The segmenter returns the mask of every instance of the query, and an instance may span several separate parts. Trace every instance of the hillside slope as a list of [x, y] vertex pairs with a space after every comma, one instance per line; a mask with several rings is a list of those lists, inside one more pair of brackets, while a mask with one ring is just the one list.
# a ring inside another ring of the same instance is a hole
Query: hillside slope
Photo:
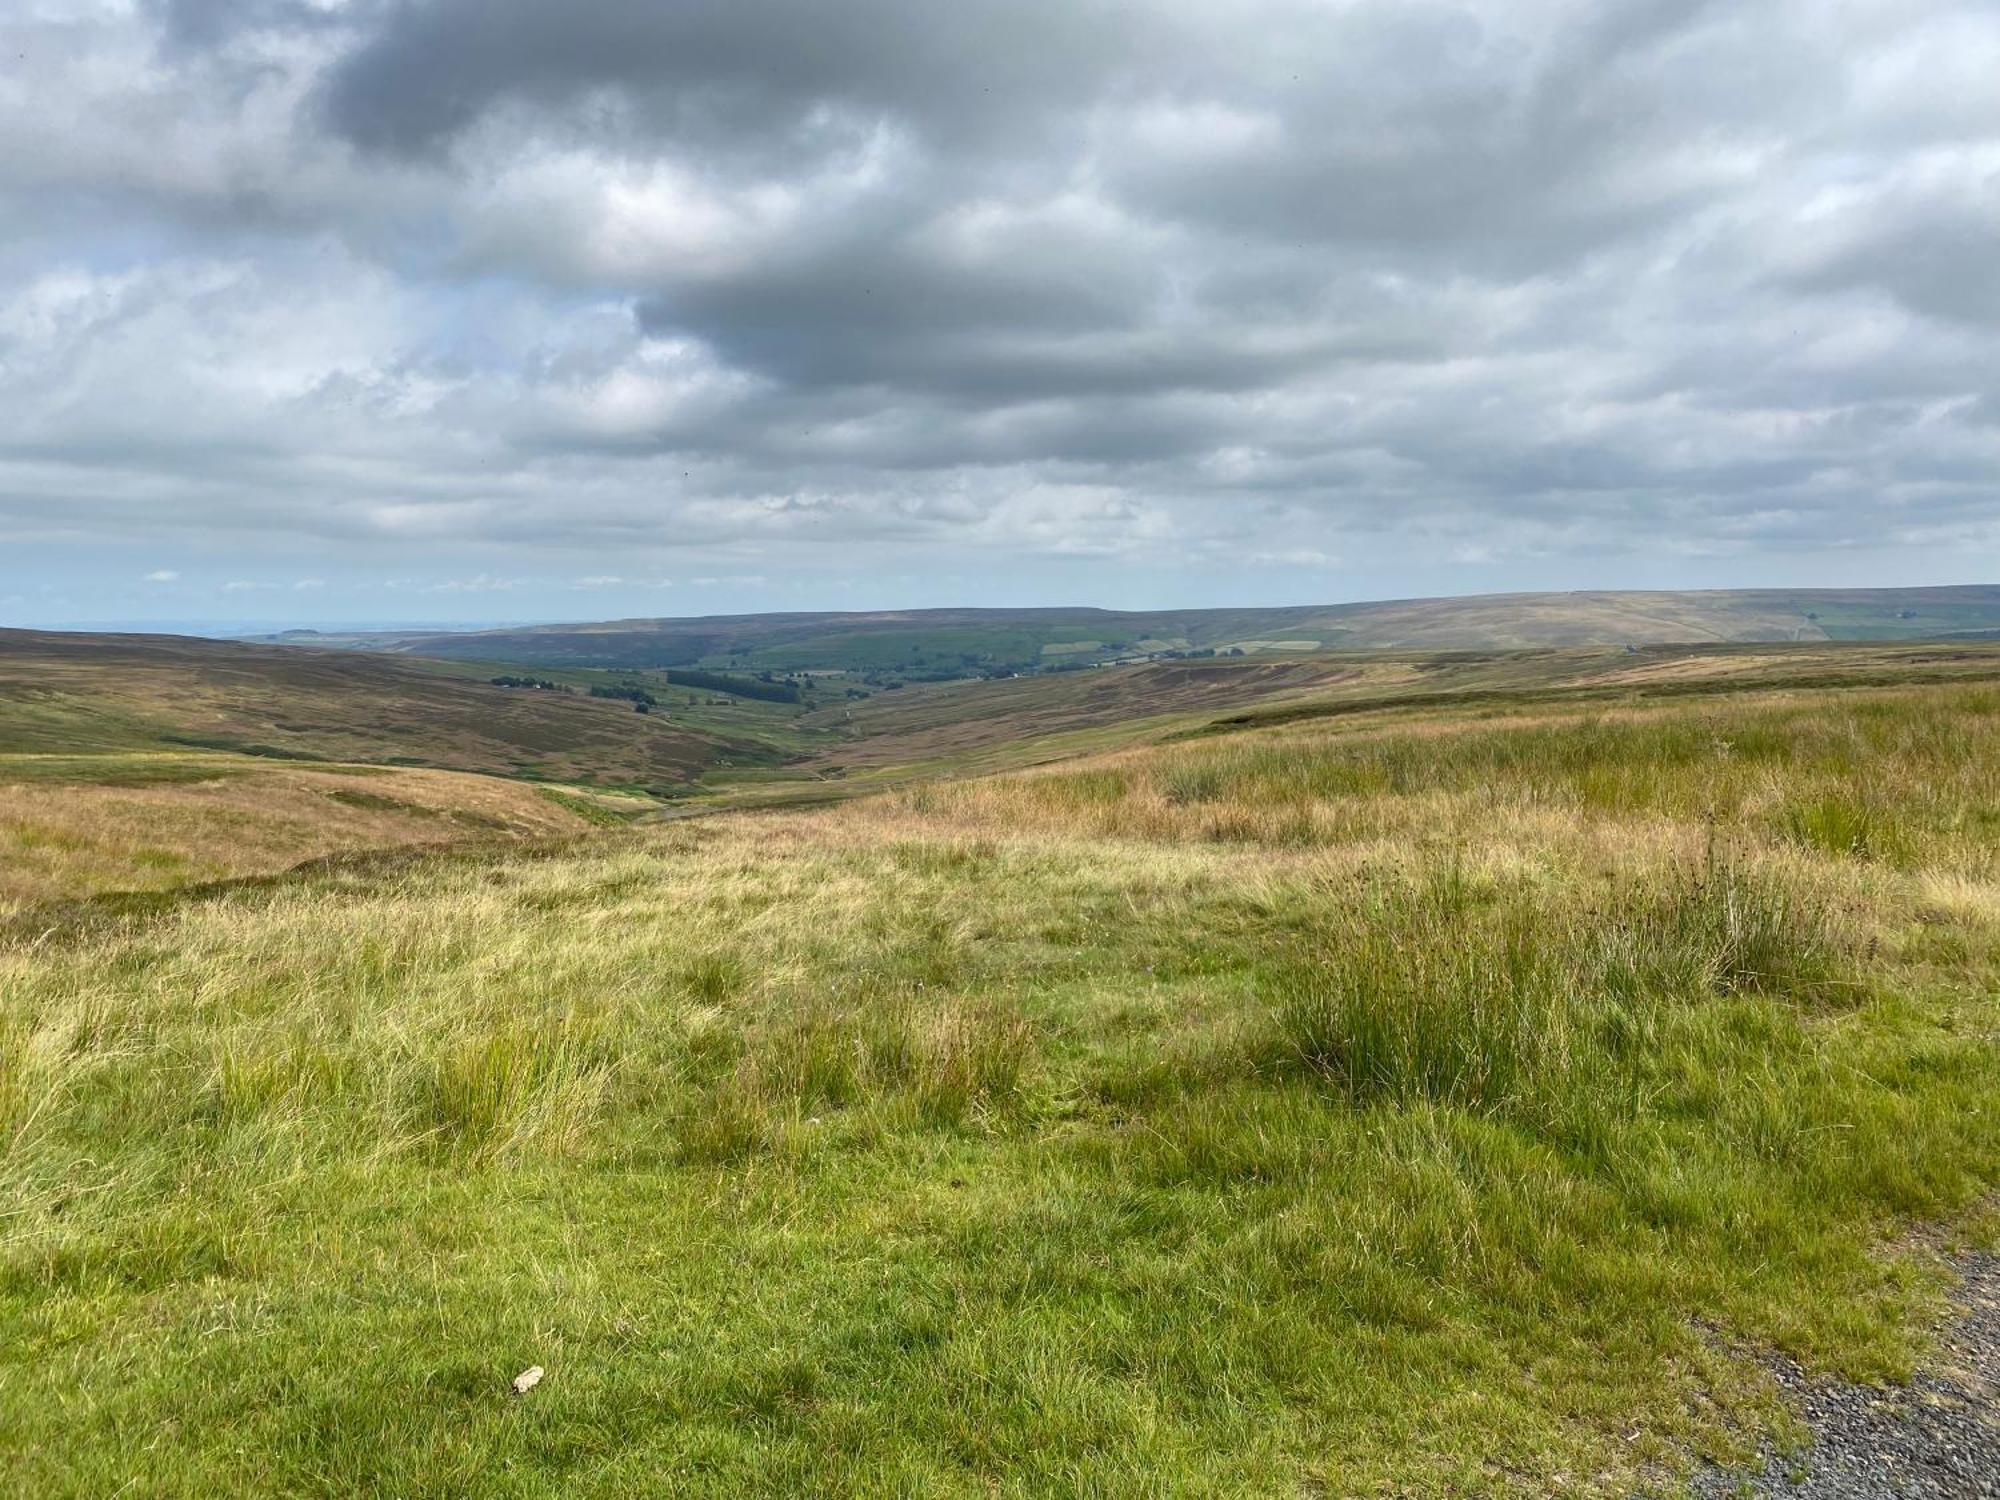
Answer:
[[676, 725], [665, 717], [634, 714], [630, 705], [559, 693], [510, 690], [377, 656], [166, 636], [96, 635], [0, 630], [0, 752], [202, 749], [233, 751], [272, 758], [417, 765], [538, 779], [641, 785], [686, 783], [720, 758], [760, 756], [762, 750]]
[[994, 770], [1209, 728], [1391, 709], [1496, 709], [1524, 701], [1616, 700], [1804, 686], [1863, 686], [2000, 679], [2000, 642], [1858, 643], [1819, 641], [1738, 645], [1571, 648], [1491, 651], [1367, 651], [1318, 653], [1287, 658], [1214, 658], [1106, 666], [1096, 671], [919, 685], [810, 713], [805, 728], [836, 727], [845, 737], [805, 763], [808, 768], [851, 773]]
[[24, 910], [118, 894], [154, 893], [246, 877], [275, 875], [314, 860], [378, 851], [483, 846], [584, 834], [626, 809], [652, 806], [647, 798], [554, 793], [519, 781], [460, 772], [326, 763], [299, 764], [214, 752], [142, 752], [86, 755], [0, 754], [0, 923]]
[[[844, 797], [917, 776], [1005, 769], [1201, 729], [1212, 722], [1355, 713], [1370, 707], [1502, 703], [1524, 694], [1649, 695], [1780, 681], [1866, 684], [1993, 676], [2000, 667], [2000, 645], [1985, 640], [1934, 644], [1812, 642], [1682, 647], [1583, 647], [1479, 651], [1369, 650], [1273, 653], [1105, 664], [1091, 670], [924, 683], [854, 696], [853, 677], [820, 679], [799, 704], [749, 703], [667, 686], [658, 672], [549, 667], [573, 692], [496, 688], [483, 665], [181, 638], [0, 632], [0, 760], [38, 754], [112, 756], [167, 753], [218, 752], [257, 762], [344, 763], [429, 767], [525, 779], [644, 789], [697, 808]], [[641, 682], [662, 695], [657, 713], [636, 715], [626, 702], [587, 697], [591, 685]]]
[[697, 665], [772, 670], [835, 670], [962, 674], [1143, 658], [1173, 651], [1235, 651], [1264, 656], [1336, 648], [1473, 648], [1765, 641], [1921, 639], [2000, 628], [2000, 585], [1903, 589], [1530, 593], [1275, 608], [1127, 612], [1093, 609], [945, 609], [848, 613], [802, 613], [631, 620], [468, 632], [405, 632], [343, 635], [291, 634], [288, 641], [484, 661], [635, 667]]

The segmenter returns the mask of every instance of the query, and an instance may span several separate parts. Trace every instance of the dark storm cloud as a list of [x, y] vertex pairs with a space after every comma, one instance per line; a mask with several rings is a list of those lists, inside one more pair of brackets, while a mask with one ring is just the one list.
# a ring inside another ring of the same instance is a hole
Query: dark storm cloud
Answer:
[[341, 24], [343, 13], [312, 4], [310, 0], [151, 0], [151, 9], [158, 18], [164, 43], [171, 48], [193, 50], [212, 49], [247, 33], [285, 29], [315, 30]]
[[1074, 556], [1274, 577], [1308, 559], [1343, 559], [1304, 594], [1385, 593], [1450, 563], [1459, 587], [1655, 578], [1660, 558], [1733, 558], [1746, 576], [1808, 548], [1950, 548], [1975, 573], [2000, 561], [2000, 16], [1986, 4], [1523, 0], [1509, 5], [1395, 0], [967, 0], [960, 4], [570, 0], [156, 0], [138, 10], [29, 4], [0, 27], [14, 70], [0, 90], [0, 541], [82, 558], [94, 537], [159, 549], [270, 550], [274, 575], [328, 546], [360, 568], [517, 580], [560, 554], [593, 579], [653, 571], [690, 550], [718, 577], [978, 570], [1003, 555], [1018, 581]]
[[436, 151], [488, 112], [515, 104], [561, 111], [616, 90], [639, 109], [650, 136], [734, 149], [788, 139], [823, 111], [897, 115], [949, 136], [1034, 130], [1044, 110], [1080, 107], [1104, 72], [1145, 66], [1150, 55], [1174, 55], [1142, 13], [1100, 0], [964, 0], [948, 6], [909, 5], [901, 0], [853, 0], [839, 7], [798, 0], [749, 5], [602, 0], [553, 7], [538, 0], [444, 0], [391, 8], [379, 32], [331, 71], [322, 99], [333, 128], [369, 149], [408, 153]]

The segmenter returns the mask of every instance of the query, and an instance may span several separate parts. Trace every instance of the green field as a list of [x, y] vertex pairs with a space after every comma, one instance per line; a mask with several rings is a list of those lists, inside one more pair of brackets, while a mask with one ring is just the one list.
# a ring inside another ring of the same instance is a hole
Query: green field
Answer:
[[[1935, 1244], [1994, 1237], [2000, 1117], [2000, 647], [1822, 646], [1171, 663], [881, 694], [769, 720], [793, 766], [702, 767], [710, 816], [664, 820], [649, 800], [459, 772], [100, 746], [0, 757], [0, 836], [46, 855], [0, 923], [0, 1490], [27, 1495], [755, 1495], [1674, 1494], [1696, 1463], [1796, 1432], [1761, 1355], [1775, 1348], [1819, 1371], [1893, 1380], [1918, 1361], [1944, 1282]], [[98, 739], [164, 711], [131, 668], [0, 701], [0, 732], [58, 738], [52, 700]], [[216, 885], [253, 814], [267, 818], [255, 881]], [[409, 663], [408, 680], [570, 704], [596, 730], [603, 704], [462, 683]], [[760, 798], [845, 795], [832, 807], [757, 812]], [[371, 844], [404, 854], [284, 866]]]
[[2000, 586], [1958, 587], [1509, 594], [1264, 608], [1148, 611], [1085, 609], [941, 609], [851, 613], [802, 613], [622, 621], [461, 632], [292, 633], [286, 640], [475, 661], [631, 669], [679, 666], [849, 672], [876, 678], [978, 677], [1057, 666], [1076, 667], [1177, 653], [1272, 654], [1326, 650], [1546, 649], [1555, 647], [1921, 639], [2000, 630]]

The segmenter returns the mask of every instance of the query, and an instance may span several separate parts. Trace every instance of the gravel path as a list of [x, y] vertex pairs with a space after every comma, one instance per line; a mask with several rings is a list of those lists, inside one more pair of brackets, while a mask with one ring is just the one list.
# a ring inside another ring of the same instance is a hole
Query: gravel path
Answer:
[[2000, 1500], [2000, 1254], [1972, 1254], [1952, 1262], [1963, 1282], [1954, 1296], [1962, 1315], [1941, 1338], [1936, 1360], [1904, 1389], [1884, 1389], [1807, 1380], [1796, 1367], [1784, 1362], [1774, 1367], [1814, 1435], [1810, 1448], [1791, 1459], [1771, 1458], [1761, 1472], [1711, 1472], [1699, 1478], [1692, 1492], [1703, 1500], [1727, 1497], [1788, 1497], [1792, 1500], [1883, 1500], [1893, 1496], [1918, 1500]]

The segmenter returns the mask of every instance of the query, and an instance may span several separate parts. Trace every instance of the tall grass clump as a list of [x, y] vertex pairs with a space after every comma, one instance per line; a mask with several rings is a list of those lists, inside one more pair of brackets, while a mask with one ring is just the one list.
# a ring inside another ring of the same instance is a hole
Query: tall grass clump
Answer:
[[530, 1144], [549, 1150], [564, 1150], [584, 1140], [605, 1092], [612, 1058], [590, 1022], [568, 1017], [549, 1022], [506, 1021], [487, 1028], [473, 1028], [441, 1044], [432, 1043], [414, 1068], [411, 1119], [418, 1136], [440, 1149], [493, 1157]]
[[1267, 981], [1281, 1054], [1331, 1082], [1353, 1100], [1442, 1098], [1472, 1105], [1495, 1103], [1514, 1093], [1542, 1051], [1559, 1043], [1548, 1023], [1563, 1011], [1557, 990], [1564, 978], [1527, 932], [1500, 930], [1478, 919], [1438, 885], [1391, 886], [1340, 917], [1310, 951], [1283, 967]]
[[957, 1126], [973, 1116], [1000, 1114], [1019, 1101], [1036, 1045], [1033, 1027], [1015, 1007], [996, 998], [871, 996], [852, 1006], [810, 1006], [759, 1034], [731, 1071], [688, 1102], [675, 1132], [683, 1160], [720, 1164], [785, 1146], [801, 1122], [843, 1124], [852, 1116], [876, 1115], [941, 1127]]
[[1472, 889], [1457, 873], [1385, 885], [1327, 918], [1306, 945], [1266, 974], [1261, 987], [1272, 1025], [1263, 1054], [1279, 1064], [1304, 1068], [1354, 1101], [1437, 1102], [1493, 1111], [1550, 1098], [1613, 1074], [1630, 1038], [1656, 1034], [1663, 1015], [1734, 995], [1755, 994], [1810, 1005], [1838, 993], [1841, 975], [1829, 912], [1812, 893], [1768, 875], [1713, 861], [1591, 907], [1571, 895]]
[[1751, 869], [1711, 855], [1702, 867], [1675, 871], [1654, 894], [1637, 901], [1625, 936], [1642, 974], [1656, 975], [1665, 993], [1681, 995], [1759, 994], [1809, 1005], [1837, 998], [1853, 986], [1844, 968], [1836, 914], [1826, 898], [1801, 877]]
[[1784, 837], [1795, 846], [1842, 857], [1900, 864], [1907, 860], [1908, 846], [1891, 816], [1873, 802], [1860, 796], [1831, 791], [1788, 801], [1780, 810], [1779, 825]]
[[745, 986], [747, 977], [741, 959], [730, 953], [709, 953], [700, 955], [685, 965], [681, 978], [690, 997], [702, 1004], [719, 1005], [735, 997]]

